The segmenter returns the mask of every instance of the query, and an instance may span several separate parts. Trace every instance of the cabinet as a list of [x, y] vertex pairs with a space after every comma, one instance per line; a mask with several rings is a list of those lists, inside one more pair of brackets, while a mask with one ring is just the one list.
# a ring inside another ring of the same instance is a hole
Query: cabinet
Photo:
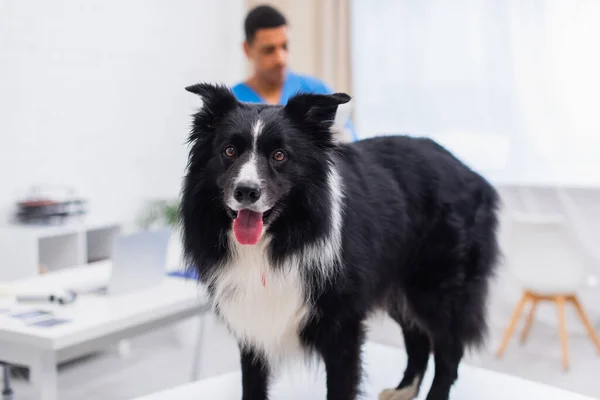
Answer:
[[50, 271], [62, 268], [79, 265], [110, 258], [112, 254], [113, 242], [116, 235], [120, 233], [121, 227], [119, 223], [111, 221], [104, 221], [86, 222], [74, 222], [62, 225], [51, 225], [47, 226], [33, 225], [8, 225], [0, 226], [0, 282], [4, 282], [31, 276], [38, 274], [41, 266]]

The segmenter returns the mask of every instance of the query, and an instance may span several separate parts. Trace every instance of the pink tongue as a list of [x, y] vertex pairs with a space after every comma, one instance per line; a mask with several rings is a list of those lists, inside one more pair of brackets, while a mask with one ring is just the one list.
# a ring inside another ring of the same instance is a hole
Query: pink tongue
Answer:
[[233, 227], [236, 238], [241, 245], [253, 245], [257, 243], [260, 238], [263, 227], [262, 213], [259, 213], [244, 209], [239, 211], [237, 217], [235, 218]]

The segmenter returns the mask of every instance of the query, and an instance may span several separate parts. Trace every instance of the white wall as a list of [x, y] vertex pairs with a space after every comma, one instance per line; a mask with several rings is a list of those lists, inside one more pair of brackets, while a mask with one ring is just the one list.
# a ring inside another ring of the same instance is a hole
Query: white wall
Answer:
[[190, 126], [190, 115], [200, 104], [199, 99], [183, 90], [185, 86], [200, 81], [220, 81], [230, 84], [243, 77], [245, 65], [241, 50], [243, 17], [246, 9], [244, 0], [125, 0], [1, 0], [0, 5], [0, 222], [4, 222], [16, 199], [34, 184], [70, 184], [89, 199], [93, 215], [133, 220], [143, 201], [149, 198], [178, 196], [186, 158], [185, 142]]

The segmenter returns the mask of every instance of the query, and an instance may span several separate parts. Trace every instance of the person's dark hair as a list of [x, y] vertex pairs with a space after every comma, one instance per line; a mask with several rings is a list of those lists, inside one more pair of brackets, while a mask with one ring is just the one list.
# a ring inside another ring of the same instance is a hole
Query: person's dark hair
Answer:
[[260, 5], [249, 11], [246, 17], [244, 25], [246, 41], [252, 42], [258, 29], [263, 29], [274, 28], [287, 25], [287, 21], [283, 14], [273, 7], [266, 5]]

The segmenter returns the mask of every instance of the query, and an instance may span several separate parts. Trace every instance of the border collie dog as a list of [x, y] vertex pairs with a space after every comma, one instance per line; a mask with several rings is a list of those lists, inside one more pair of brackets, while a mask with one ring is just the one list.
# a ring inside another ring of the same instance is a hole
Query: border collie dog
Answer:
[[498, 251], [496, 238], [498, 194], [489, 183], [432, 140], [402, 136], [377, 137], [352, 143], [336, 142], [332, 127], [338, 105], [348, 102], [351, 96], [341, 93], [326, 95], [299, 93], [284, 106], [240, 103], [224, 85], [201, 83], [185, 88], [201, 97], [203, 105], [193, 118], [189, 158], [182, 190], [181, 216], [184, 253], [205, 286], [214, 310], [240, 344], [243, 400], [267, 400], [270, 379], [282, 362], [303, 359], [322, 360], [325, 367], [328, 400], [356, 400], [362, 393], [361, 347], [365, 339], [365, 320], [376, 311], [385, 312], [402, 327], [408, 362], [398, 386], [380, 392], [380, 400], [412, 399], [417, 396], [431, 353], [435, 362], [435, 374], [427, 400], [448, 400], [465, 349], [483, 344], [486, 332], [486, 304], [489, 282], [494, 272]]

